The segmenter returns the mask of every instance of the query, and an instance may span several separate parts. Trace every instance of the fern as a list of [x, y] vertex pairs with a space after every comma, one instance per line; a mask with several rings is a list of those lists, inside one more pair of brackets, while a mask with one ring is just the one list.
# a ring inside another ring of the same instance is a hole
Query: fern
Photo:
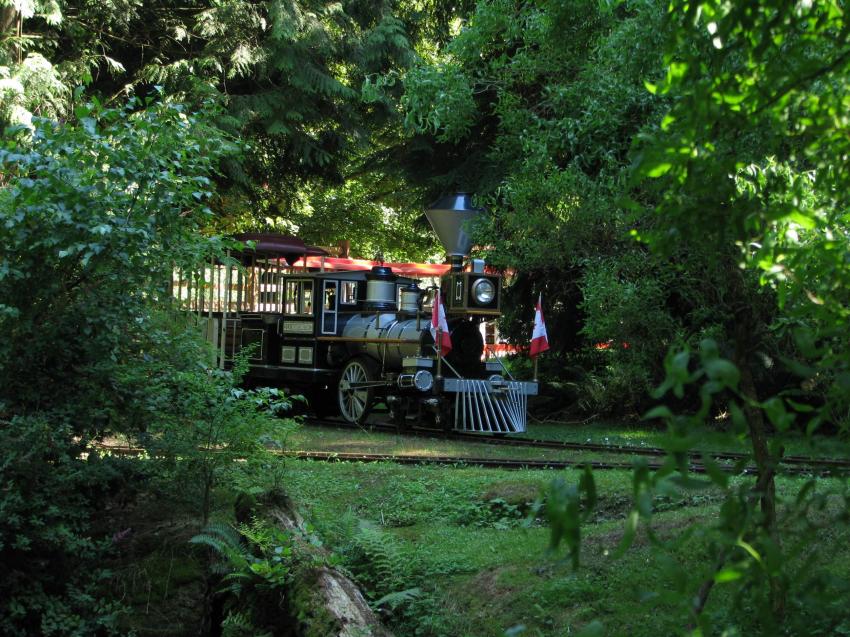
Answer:
[[229, 525], [218, 523], [211, 523], [200, 533], [189, 540], [191, 544], [205, 546], [210, 549], [219, 559], [211, 565], [212, 572], [218, 575], [223, 575], [223, 581], [228, 582], [227, 591], [237, 594], [241, 591], [232, 589], [234, 576], [242, 571], [246, 570], [252, 557], [243, 542], [242, 537], [238, 530]]
[[236, 612], [230, 611], [222, 622], [221, 626], [222, 630], [222, 637], [240, 637], [249, 635], [253, 635], [254, 626], [249, 616], [243, 612]]
[[272, 637], [273, 632], [257, 632], [257, 627], [253, 622], [251, 616], [247, 613], [240, 611], [230, 611], [223, 620], [221, 625], [222, 629], [222, 637]]
[[362, 554], [364, 558], [363, 569], [367, 578], [371, 580], [374, 594], [385, 596], [401, 589], [410, 575], [408, 561], [403, 554], [396, 540], [390, 535], [362, 521], [354, 540], [355, 546]]
[[420, 588], [416, 587], [390, 593], [373, 602], [373, 607], [379, 607], [386, 606], [393, 610], [421, 596], [423, 591]]
[[246, 550], [242, 543], [242, 536], [236, 529], [229, 525], [218, 523], [211, 523], [198, 534], [192, 537], [189, 542], [192, 544], [205, 546], [211, 549], [215, 554], [224, 559], [230, 559], [234, 554], [239, 555], [244, 555]]

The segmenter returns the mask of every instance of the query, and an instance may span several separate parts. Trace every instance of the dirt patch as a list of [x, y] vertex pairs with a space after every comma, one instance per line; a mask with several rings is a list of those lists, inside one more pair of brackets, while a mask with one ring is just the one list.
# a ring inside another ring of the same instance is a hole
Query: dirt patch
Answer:
[[483, 501], [489, 501], [499, 499], [504, 500], [506, 503], [517, 506], [528, 506], [536, 500], [540, 494], [540, 490], [539, 486], [525, 483], [507, 482], [494, 483], [482, 496]]
[[[672, 537], [675, 531], [683, 529], [704, 518], [704, 516], [694, 515], [670, 521], [654, 516], [652, 520], [652, 529], [656, 537], [663, 540]], [[594, 550], [594, 552], [603, 552], [607, 549], [613, 549], [618, 545], [623, 536], [623, 528], [605, 533], [583, 536], [582, 547]], [[646, 531], [645, 526], [642, 522], [631, 546], [635, 548], [650, 544]]]
[[480, 572], [468, 583], [468, 589], [477, 591], [481, 599], [495, 599], [503, 595], [512, 591], [512, 587], [500, 583], [502, 576], [508, 570], [507, 567], [493, 567]]

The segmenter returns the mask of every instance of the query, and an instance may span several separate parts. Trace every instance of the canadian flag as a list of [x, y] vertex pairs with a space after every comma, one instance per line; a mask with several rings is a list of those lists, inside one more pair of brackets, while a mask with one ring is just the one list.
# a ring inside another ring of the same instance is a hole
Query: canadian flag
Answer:
[[444, 305], [441, 300], [439, 288], [437, 289], [435, 298], [433, 304], [431, 324], [430, 330], [436, 344], [438, 331], [441, 331], [441, 355], [446, 356], [452, 349], [451, 339], [447, 323]]
[[541, 292], [536, 306], [533, 330], [530, 346], [530, 356], [533, 358], [545, 351], [549, 350], [548, 339], [542, 309], [542, 294]]

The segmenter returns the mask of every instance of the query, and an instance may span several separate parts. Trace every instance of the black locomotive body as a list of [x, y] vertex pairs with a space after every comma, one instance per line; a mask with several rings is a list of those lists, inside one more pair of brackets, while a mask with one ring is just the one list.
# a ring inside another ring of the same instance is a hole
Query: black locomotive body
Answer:
[[[338, 414], [351, 423], [363, 423], [376, 403], [384, 402], [399, 426], [429, 420], [442, 427], [485, 433], [516, 433], [526, 430], [526, 396], [537, 393], [537, 382], [514, 381], [498, 360], [484, 360], [484, 344], [480, 324], [500, 315], [501, 276], [485, 272], [483, 261], [463, 262], [466, 250], [463, 223], [475, 212], [466, 195], [458, 195], [427, 211], [434, 227], [450, 254], [451, 270], [438, 281], [452, 347], [445, 357], [438, 352], [431, 320], [437, 287], [422, 288], [418, 279], [399, 275], [381, 264], [368, 271], [323, 271], [321, 250], [309, 247], [294, 238], [268, 234], [239, 236], [247, 248], [232, 256], [241, 263], [210, 264], [195, 292], [180, 275], [177, 296], [188, 298], [203, 320], [221, 366], [227, 367], [240, 349], [250, 347], [248, 382], [263, 385], [282, 386], [306, 395], [313, 410], [320, 415]], [[319, 270], [307, 267], [310, 254], [319, 261]], [[294, 267], [303, 259], [304, 267]]]

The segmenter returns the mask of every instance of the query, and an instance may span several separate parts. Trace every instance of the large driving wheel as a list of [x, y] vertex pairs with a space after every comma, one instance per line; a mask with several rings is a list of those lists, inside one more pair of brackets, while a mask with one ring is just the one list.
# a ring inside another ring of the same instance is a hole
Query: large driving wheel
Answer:
[[376, 364], [369, 358], [361, 356], [351, 359], [343, 368], [338, 385], [338, 402], [340, 413], [346, 421], [356, 424], [362, 424], [368, 415], [374, 403], [375, 385], [357, 387], [358, 383], [376, 383], [378, 375]]

